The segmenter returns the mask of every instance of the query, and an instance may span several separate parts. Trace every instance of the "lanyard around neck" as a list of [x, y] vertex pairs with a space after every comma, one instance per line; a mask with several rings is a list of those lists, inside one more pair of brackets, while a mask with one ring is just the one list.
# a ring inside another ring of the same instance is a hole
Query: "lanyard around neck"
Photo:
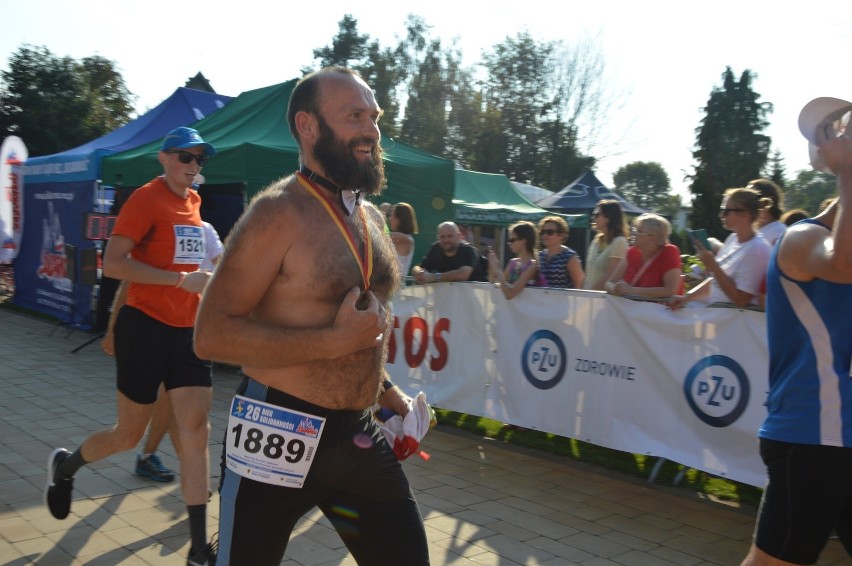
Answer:
[[354, 235], [342, 213], [331, 198], [322, 191], [301, 172], [297, 172], [296, 176], [301, 185], [315, 198], [319, 201], [332, 219], [346, 242], [361, 271], [365, 291], [370, 289], [370, 280], [373, 269], [373, 251], [369, 228], [368, 228], [364, 211], [362, 206], [357, 206], [364, 230], [364, 243], [360, 254], [357, 248]]
[[660, 248], [652, 257], [645, 261], [630, 283], [631, 286], [636, 286], [642, 276], [648, 268], [657, 258], [662, 252], [664, 248]]

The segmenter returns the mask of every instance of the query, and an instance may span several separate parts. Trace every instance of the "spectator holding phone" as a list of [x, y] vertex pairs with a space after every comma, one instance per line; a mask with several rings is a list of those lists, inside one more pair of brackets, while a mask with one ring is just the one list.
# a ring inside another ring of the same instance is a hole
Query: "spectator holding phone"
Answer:
[[764, 197], [757, 190], [750, 188], [736, 188], [725, 191], [720, 214], [724, 227], [732, 231], [721, 248], [715, 255], [697, 240], [693, 240], [698, 256], [711, 276], [687, 293], [672, 298], [668, 306], [674, 310], [694, 301], [703, 306], [718, 302], [730, 302], [739, 307], [758, 304], [758, 295], [768, 263], [771, 249], [765, 238], [758, 234], [755, 226], [759, 210], [773, 206], [771, 199]]
[[538, 244], [538, 232], [536, 227], [533, 223], [526, 221], [520, 221], [510, 227], [510, 236], [507, 241], [512, 252], [516, 256], [509, 261], [504, 270], [500, 269], [499, 261], [495, 252], [491, 249], [488, 254], [489, 268], [489, 276], [500, 288], [506, 299], [510, 300], [522, 292], [526, 286], [539, 286], [543, 280], [539, 274], [535, 255]]

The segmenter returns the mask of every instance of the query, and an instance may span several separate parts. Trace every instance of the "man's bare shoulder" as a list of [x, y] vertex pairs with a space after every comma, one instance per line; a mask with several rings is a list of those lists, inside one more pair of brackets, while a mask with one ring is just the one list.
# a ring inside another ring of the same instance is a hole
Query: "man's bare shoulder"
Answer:
[[824, 226], [812, 223], [800, 223], [788, 228], [778, 245], [778, 258], [779, 266], [784, 274], [792, 279], [802, 281], [808, 281], [821, 276], [821, 265], [823, 261], [827, 261], [826, 246], [831, 237], [831, 232]]
[[809, 222], [805, 223], [799, 223], [789, 227], [784, 234], [783, 240], [781, 245], [788, 250], [799, 250], [804, 246], [809, 246], [823, 241], [831, 236], [831, 230], [824, 225]]
[[289, 202], [303, 194], [295, 175], [290, 175], [277, 180], [257, 193], [251, 200], [249, 204], [249, 209], [259, 208], [263, 209], [269, 206], [286, 206]]
[[[280, 222], [285, 219], [289, 221], [298, 219], [300, 210], [304, 207], [305, 193], [294, 176], [292, 175], [274, 182], [260, 191], [253, 197], [240, 220], [239, 225], [248, 223], [253, 224], [271, 222]], [[286, 228], [286, 226], [279, 226], [279, 228]]]
[[239, 248], [245, 250], [246, 246], [255, 247], [254, 242], [260, 239], [266, 242], [286, 243], [296, 238], [302, 229], [305, 221], [303, 212], [305, 207], [304, 200], [304, 192], [300, 190], [294, 176], [290, 176], [276, 181], [260, 191], [252, 198], [249, 204], [225, 241], [225, 249], [233, 251]]

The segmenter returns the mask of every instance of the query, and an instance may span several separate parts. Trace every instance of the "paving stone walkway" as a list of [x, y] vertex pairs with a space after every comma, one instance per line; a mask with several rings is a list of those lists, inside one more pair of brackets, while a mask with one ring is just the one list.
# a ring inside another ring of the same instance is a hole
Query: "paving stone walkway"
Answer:
[[[411, 458], [404, 464], [424, 514], [433, 565], [587, 565], [665, 565], [702, 566], [739, 564], [749, 545], [755, 512], [715, 503], [681, 490], [647, 483], [582, 464], [487, 440], [440, 426], [430, 432], [423, 446], [432, 459]], [[159, 484], [133, 476], [134, 452], [120, 454], [82, 469], [77, 475], [71, 514], [64, 522], [53, 519], [43, 504], [46, 460], [51, 449], [60, 445], [73, 449], [92, 432], [115, 423], [114, 362], [95, 343], [71, 354], [91, 336], [26, 315], [0, 308], [0, 566], [45, 565], [184, 565], [188, 548], [188, 523], [177, 483]], [[290, 566], [324, 566], [356, 564], [321, 513], [315, 512], [304, 518], [293, 535], [283, 564]], [[216, 368], [210, 451], [212, 485], [218, 485], [218, 464], [227, 408], [238, 378], [231, 369]], [[850, 560], [836, 540], [825, 550], [821, 565], [850, 564]], [[217, 531], [218, 501], [214, 494], [209, 510], [209, 532]], [[164, 464], [178, 468], [171, 444], [162, 443]]]

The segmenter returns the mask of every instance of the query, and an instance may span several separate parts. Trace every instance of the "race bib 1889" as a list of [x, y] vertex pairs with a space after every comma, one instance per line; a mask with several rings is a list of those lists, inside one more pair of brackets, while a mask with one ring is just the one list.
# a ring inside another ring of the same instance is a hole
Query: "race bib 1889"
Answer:
[[312, 463], [325, 422], [324, 418], [286, 409], [275, 405], [237, 395], [232, 402], [226, 438], [226, 464], [228, 468], [243, 477], [257, 481], [286, 487], [301, 488]]

